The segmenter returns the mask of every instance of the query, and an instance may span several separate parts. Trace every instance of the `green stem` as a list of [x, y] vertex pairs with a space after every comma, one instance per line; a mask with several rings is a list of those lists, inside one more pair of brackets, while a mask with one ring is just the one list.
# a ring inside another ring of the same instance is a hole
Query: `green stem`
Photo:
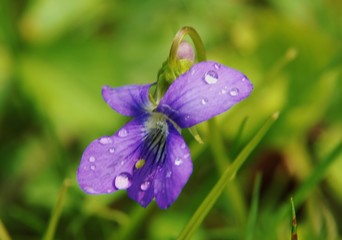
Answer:
[[296, 240], [298, 239], [297, 230], [297, 224], [296, 215], [293, 199], [291, 196], [291, 200], [292, 214], [292, 221], [291, 236], [291, 240]]
[[270, 128], [274, 122], [278, 117], [279, 113], [274, 113], [270, 119], [268, 119], [262, 127], [253, 138], [240, 153], [232, 164], [232, 165], [227, 168], [226, 169], [218, 181], [210, 192], [198, 208], [188, 223], [185, 227], [180, 234], [178, 238], [179, 240], [186, 239], [190, 239], [194, 232], [202, 222], [213, 206], [224, 189], [226, 185], [234, 178], [237, 172], [250, 154], [262, 139], [266, 133]]
[[[226, 153], [224, 146], [223, 141], [216, 123], [215, 118], [208, 120], [209, 125], [210, 139], [210, 145], [211, 151], [214, 157], [215, 163], [220, 175], [224, 174], [224, 170], [230, 165], [231, 161]], [[244, 225], [246, 218], [246, 209], [245, 202], [237, 182], [233, 181], [228, 185], [226, 187], [225, 196], [233, 207], [232, 208], [234, 212], [233, 214], [237, 217], [239, 223]]]
[[8, 232], [5, 227], [0, 218], [0, 239], [5, 240], [11, 240], [10, 236], [9, 236]]
[[58, 198], [51, 217], [49, 223], [48, 228], [45, 235], [43, 239], [46, 240], [50, 240], [54, 239], [54, 236], [57, 225], [62, 211], [63, 205], [64, 200], [67, 192], [67, 190], [70, 184], [70, 180], [69, 179], [65, 179], [67, 180], [64, 180], [63, 185], [60, 190], [58, 196]]
[[168, 60], [169, 64], [173, 67], [175, 67], [177, 63], [177, 54], [178, 48], [184, 37], [188, 34], [191, 38], [195, 46], [196, 51], [197, 55], [197, 60], [200, 61], [206, 61], [206, 57], [204, 45], [199, 35], [195, 29], [191, 27], [187, 26], [182, 28], [176, 33], [176, 34], [172, 43]]

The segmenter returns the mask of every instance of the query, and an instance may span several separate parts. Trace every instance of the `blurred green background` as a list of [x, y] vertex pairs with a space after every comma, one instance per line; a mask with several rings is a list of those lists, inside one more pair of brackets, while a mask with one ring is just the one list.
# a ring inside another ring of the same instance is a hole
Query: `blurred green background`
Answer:
[[[233, 159], [273, 112], [280, 111], [280, 118], [248, 159], [234, 181], [235, 193], [227, 188], [191, 239], [289, 239], [291, 226], [290, 196], [300, 196], [296, 204], [300, 239], [342, 239], [342, 158], [340, 149], [342, 132], [342, 0], [313, 0], [173, 1], [50, 0], [0, 0], [0, 238], [6, 239], [6, 230], [12, 239], [39, 239], [44, 236], [57, 199], [62, 196], [63, 207], [54, 239], [175, 239], [221, 175], [224, 167]], [[240, 70], [250, 78], [254, 85], [254, 91], [249, 98], [215, 119], [223, 141], [226, 163], [222, 166], [216, 160], [209, 141], [210, 134], [207, 123], [200, 124], [198, 130], [206, 144], [200, 145], [184, 130], [184, 135], [191, 149], [194, 162], [194, 172], [177, 201], [167, 211], [158, 209], [153, 202], [146, 210], [128, 198], [124, 190], [111, 195], [95, 196], [87, 195], [80, 190], [75, 179], [75, 173], [83, 151], [93, 139], [116, 132], [128, 119], [111, 110], [102, 100], [101, 87], [107, 84], [113, 86], [148, 83], [156, 80], [157, 72], [167, 57], [174, 34], [183, 26], [192, 26], [199, 32], [206, 47], [208, 58]], [[258, 171], [262, 176], [257, 219], [251, 235], [249, 224], [253, 187]], [[64, 195], [59, 193], [61, 188], [67, 190]]]

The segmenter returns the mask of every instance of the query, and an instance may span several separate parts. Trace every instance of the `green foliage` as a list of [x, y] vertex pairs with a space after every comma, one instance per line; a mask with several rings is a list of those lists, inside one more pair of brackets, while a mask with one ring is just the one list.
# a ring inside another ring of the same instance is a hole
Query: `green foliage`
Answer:
[[[271, 114], [280, 110], [280, 116], [263, 138], [254, 145], [255, 149], [245, 156], [233, 181], [221, 185], [220, 191], [197, 223], [191, 239], [290, 239], [292, 217], [288, 202], [292, 196], [296, 205], [297, 229], [299, 239], [339, 239], [342, 235], [342, 176], [340, 172], [342, 168], [341, 140], [342, 132], [342, 74], [342, 2], [337, 0], [291, 1], [279, 0], [253, 1], [167, 1], [51, 0], [21, 1], [1, 0], [0, 8], [0, 239], [76, 239], [176, 239], [197, 211], [201, 211], [202, 203], [226, 176], [225, 170], [237, 163], [248, 144]], [[194, 162], [194, 172], [179, 198], [168, 210], [159, 210], [154, 203], [145, 209], [129, 199], [123, 190], [111, 195], [96, 196], [86, 195], [78, 187], [75, 176], [82, 152], [90, 141], [100, 136], [112, 134], [128, 120], [110, 109], [102, 100], [101, 87], [105, 85], [117, 86], [157, 81], [158, 70], [168, 56], [171, 42], [175, 33], [183, 26], [192, 26], [197, 30], [205, 44], [208, 58], [240, 70], [250, 78], [254, 85], [254, 91], [250, 97], [212, 121], [195, 127], [205, 144], [198, 144], [188, 132], [184, 131]]]

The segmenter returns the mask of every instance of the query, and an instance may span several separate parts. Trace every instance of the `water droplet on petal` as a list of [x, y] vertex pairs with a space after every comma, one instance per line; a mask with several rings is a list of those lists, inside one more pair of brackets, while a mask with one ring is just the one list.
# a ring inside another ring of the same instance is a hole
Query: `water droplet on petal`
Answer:
[[247, 79], [248, 78], [244, 77], [240, 80], [243, 82], [247, 80]]
[[107, 193], [111, 193], [112, 191], [112, 189], [107, 189]]
[[175, 165], [178, 166], [182, 164], [183, 163], [182, 159], [179, 158], [175, 160]]
[[125, 189], [129, 188], [132, 184], [132, 176], [128, 173], [125, 172], [115, 177], [114, 182], [114, 187], [118, 189]]
[[167, 171], [166, 176], [166, 178], [170, 178], [172, 174], [172, 172], [171, 171]]
[[218, 75], [215, 71], [211, 70], [207, 72], [204, 76], [204, 81], [208, 84], [215, 84], [218, 80]]
[[193, 69], [192, 69], [190, 73], [192, 75], [194, 75], [196, 71]]
[[89, 162], [95, 162], [95, 157], [94, 156], [90, 156], [89, 158]]
[[112, 143], [112, 141], [110, 137], [103, 137], [99, 139], [99, 142], [104, 145], [107, 144], [108, 144]]
[[221, 92], [221, 94], [226, 94], [228, 92], [224, 89], [222, 89]]
[[109, 151], [109, 153], [113, 154], [115, 152], [115, 148], [110, 148]]
[[140, 187], [142, 191], [143, 190], [144, 191], [148, 190], [150, 186], [150, 182], [149, 181], [145, 181], [147, 182], [142, 183]]
[[238, 95], [239, 93], [239, 89], [237, 88], [232, 88], [229, 93], [230, 95], [234, 97]]
[[184, 119], [186, 120], [186, 121], [190, 119], [190, 116], [188, 115], [186, 115]]
[[97, 193], [94, 189], [94, 188], [90, 186], [86, 186], [85, 188], [84, 186], [84, 190], [88, 193], [93, 194]]
[[96, 165], [94, 164], [90, 166], [90, 169], [94, 171], [96, 169]]
[[220, 64], [216, 63], [214, 65], [215, 69], [218, 69], [216, 70], [220, 69], [221, 65], [220, 67]]
[[183, 143], [181, 146], [181, 149], [185, 149], [186, 145], [186, 144]]
[[208, 103], [208, 99], [207, 98], [203, 98], [201, 101], [202, 104], [204, 105]]
[[120, 137], [126, 137], [128, 134], [127, 130], [123, 128], [123, 129], [120, 130], [118, 134]]

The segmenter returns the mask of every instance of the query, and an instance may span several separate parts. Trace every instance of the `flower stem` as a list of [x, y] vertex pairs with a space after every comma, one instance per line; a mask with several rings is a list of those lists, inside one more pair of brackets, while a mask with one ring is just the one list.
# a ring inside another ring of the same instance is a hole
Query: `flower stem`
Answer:
[[195, 46], [197, 58], [198, 61], [206, 61], [206, 57], [204, 45], [199, 35], [195, 29], [191, 27], [187, 26], [185, 26], [180, 29], [176, 34], [172, 43], [168, 60], [170, 65], [174, 67], [176, 66], [177, 62], [177, 52], [178, 48], [184, 37], [188, 34], [191, 38]]
[[48, 226], [48, 228], [43, 239], [46, 240], [50, 240], [54, 239], [54, 236], [57, 225], [62, 211], [63, 205], [64, 200], [67, 192], [67, 190], [70, 184], [70, 180], [69, 179], [65, 179], [67, 180], [64, 180], [63, 185], [60, 190], [58, 196], [58, 198], [51, 217]]
[[268, 119], [262, 127], [253, 138], [240, 153], [232, 164], [228, 167], [226, 169], [211, 191], [210, 192], [198, 208], [190, 220], [180, 234], [178, 238], [179, 240], [186, 239], [190, 239], [194, 232], [202, 222], [213, 206], [224, 189], [226, 185], [234, 178], [237, 172], [250, 154], [259, 143], [275, 121], [278, 117], [279, 113], [274, 113], [272, 117]]

